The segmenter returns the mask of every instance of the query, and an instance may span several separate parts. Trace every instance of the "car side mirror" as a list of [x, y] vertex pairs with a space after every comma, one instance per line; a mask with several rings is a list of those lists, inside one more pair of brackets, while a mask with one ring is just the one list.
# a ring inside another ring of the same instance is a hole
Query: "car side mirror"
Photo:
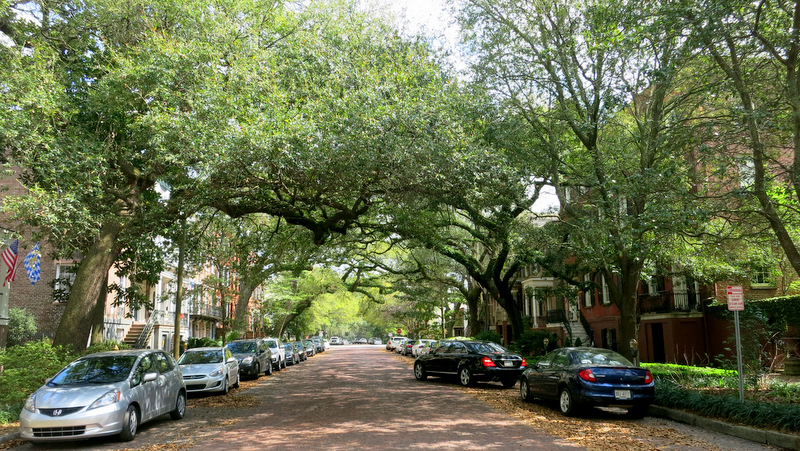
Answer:
[[144, 374], [143, 379], [143, 383], [150, 382], [156, 380], [159, 374], [155, 372], [152, 372]]
[[238, 360], [236, 358], [232, 357], [228, 359], [227, 358], [227, 363], [234, 363]]

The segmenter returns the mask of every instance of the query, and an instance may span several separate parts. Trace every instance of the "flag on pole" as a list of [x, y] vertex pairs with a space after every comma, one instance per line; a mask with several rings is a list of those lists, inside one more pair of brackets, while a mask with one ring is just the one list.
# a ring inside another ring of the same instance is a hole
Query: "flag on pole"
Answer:
[[40, 270], [41, 253], [39, 247], [40, 243], [38, 241], [26, 256], [23, 262], [25, 268], [32, 285], [33, 285], [41, 279]]
[[15, 277], [15, 267], [17, 262], [18, 254], [18, 250], [19, 240], [15, 238], [10, 244], [8, 248], [4, 250], [0, 256], [3, 262], [7, 265], [8, 269], [7, 273], [4, 279], [3, 286], [10, 282], [14, 281]]

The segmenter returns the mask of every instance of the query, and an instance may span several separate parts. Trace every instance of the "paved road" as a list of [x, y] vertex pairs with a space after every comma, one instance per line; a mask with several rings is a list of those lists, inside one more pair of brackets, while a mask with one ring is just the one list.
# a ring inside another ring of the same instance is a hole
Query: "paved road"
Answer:
[[113, 438], [36, 446], [18, 442], [14, 449], [122, 449], [135, 450], [182, 449], [215, 451], [269, 449], [324, 450], [451, 449], [713, 449], [736, 450], [765, 449], [758, 445], [725, 436], [711, 434], [664, 420], [650, 418], [637, 422], [605, 417], [582, 419], [565, 419], [548, 406], [526, 404], [521, 416], [491, 406], [496, 399], [517, 404], [515, 390], [504, 390], [497, 384], [479, 384], [477, 388], [463, 389], [454, 382], [432, 380], [421, 382], [414, 380], [409, 358], [400, 357], [377, 346], [337, 346], [300, 364], [256, 381], [243, 382], [242, 387], [226, 396], [191, 396], [186, 417], [180, 421], [171, 421], [168, 416], [143, 425], [134, 442], [122, 443]]

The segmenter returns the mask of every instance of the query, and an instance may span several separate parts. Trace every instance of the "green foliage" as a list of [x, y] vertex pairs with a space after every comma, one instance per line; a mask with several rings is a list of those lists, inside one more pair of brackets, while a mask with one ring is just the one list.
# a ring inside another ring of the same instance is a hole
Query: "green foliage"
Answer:
[[698, 367], [683, 365], [655, 363], [642, 363], [641, 366], [650, 370], [656, 380], [676, 383], [687, 388], [734, 388], [738, 387], [738, 373], [734, 370], [704, 367]]
[[19, 345], [32, 339], [37, 332], [37, 329], [34, 316], [23, 309], [19, 308], [9, 308], [9, 317], [7, 343], [8, 347]]
[[11, 409], [21, 405], [28, 396], [42, 385], [47, 378], [51, 377], [58, 371], [77, 356], [63, 347], [54, 347], [49, 340], [28, 342], [24, 344], [8, 348], [0, 354], [0, 366], [4, 366], [4, 371], [0, 375], [0, 406], [8, 406], [4, 411], [12, 411]]
[[111, 340], [97, 343], [93, 344], [89, 346], [86, 350], [81, 353], [82, 355], [86, 355], [98, 352], [103, 352], [108, 351], [130, 349], [130, 346], [124, 343]]
[[489, 330], [485, 330], [487, 331], [482, 331], [475, 335], [475, 340], [481, 340], [490, 341], [496, 343], [501, 343], [502, 337], [498, 332]]
[[582, 345], [582, 341], [580, 337], [577, 337], [575, 340], [574, 346], [577, 347], [583, 346]]
[[[545, 330], [537, 329], [535, 330], [528, 330], [522, 333], [519, 339], [511, 344], [511, 348], [523, 355], [536, 356], [545, 354], [549, 351], [557, 347], [557, 335]], [[549, 342], [546, 348], [544, 342], [545, 337]]]
[[227, 333], [225, 337], [225, 341], [228, 342], [236, 340], [242, 338], [242, 333], [238, 331], [231, 331]]
[[187, 346], [190, 348], [206, 347], [221, 346], [219, 342], [207, 337], [193, 337], [189, 338]]
[[[782, 336], [787, 329], [788, 325], [787, 321], [797, 317], [797, 313], [789, 310], [791, 308], [800, 308], [799, 297], [779, 298], [762, 301], [748, 301], [746, 309], [739, 314], [743, 362], [746, 376], [751, 383], [755, 383], [758, 378], [768, 370], [771, 357], [765, 350], [765, 345], [773, 338]], [[717, 356], [716, 361], [725, 368], [732, 369], [737, 367], [735, 344], [735, 337], [733, 333], [723, 341], [732, 357]], [[728, 310], [726, 305], [712, 305], [707, 308], [708, 314], [724, 318], [734, 324], [734, 314]]]
[[670, 381], [662, 380], [656, 384], [655, 397], [655, 403], [665, 407], [687, 409], [702, 415], [728, 419], [748, 425], [773, 427], [792, 432], [800, 431], [800, 404], [748, 401], [740, 401], [737, 396], [708, 394], [684, 388], [678, 384]]

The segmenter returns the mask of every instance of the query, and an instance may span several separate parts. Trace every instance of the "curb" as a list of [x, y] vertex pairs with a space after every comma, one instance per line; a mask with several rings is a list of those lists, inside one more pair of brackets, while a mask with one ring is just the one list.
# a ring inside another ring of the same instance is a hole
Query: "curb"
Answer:
[[756, 442], [770, 445], [792, 450], [800, 450], [800, 435], [795, 435], [731, 424], [721, 421], [704, 417], [683, 411], [654, 405], [649, 406], [649, 414], [655, 416], [669, 419], [694, 426], [704, 429], [721, 433]]
[[0, 444], [14, 440], [19, 438], [20, 436], [19, 432], [17, 431], [0, 436]]

